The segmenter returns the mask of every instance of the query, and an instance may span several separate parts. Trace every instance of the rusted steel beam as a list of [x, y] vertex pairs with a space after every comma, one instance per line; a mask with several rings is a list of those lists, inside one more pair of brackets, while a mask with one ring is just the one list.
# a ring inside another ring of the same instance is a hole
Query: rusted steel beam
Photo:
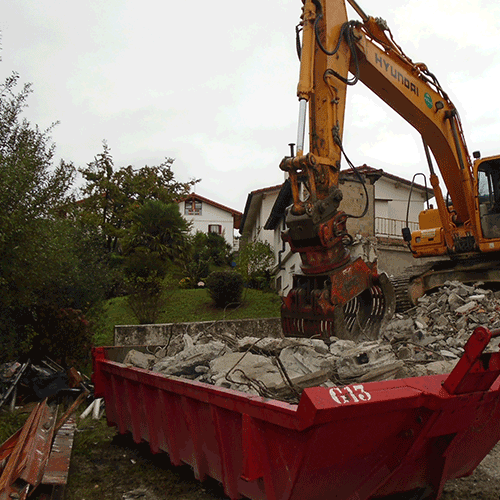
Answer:
[[15, 498], [23, 499], [38, 485], [41, 480], [46, 461], [50, 451], [55, 421], [55, 409], [48, 406], [46, 399], [36, 406], [28, 418], [22, 429], [12, 436], [3, 446], [3, 454], [6, 464], [0, 477], [0, 500]]

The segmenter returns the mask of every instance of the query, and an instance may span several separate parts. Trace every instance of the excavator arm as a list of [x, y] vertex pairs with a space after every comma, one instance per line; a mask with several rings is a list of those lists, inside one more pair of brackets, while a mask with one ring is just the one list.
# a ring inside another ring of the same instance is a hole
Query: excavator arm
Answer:
[[[282, 309], [282, 326], [286, 336], [336, 336], [341, 338], [376, 337], [382, 324], [394, 311], [394, 293], [386, 276], [377, 272], [376, 264], [358, 260], [352, 261], [347, 247], [350, 239], [346, 229], [347, 216], [339, 207], [343, 195], [338, 184], [343, 148], [343, 134], [347, 87], [360, 81], [398, 113], [421, 134], [429, 162], [430, 178], [436, 200], [439, 231], [427, 239], [440, 244], [427, 247], [432, 254], [451, 254], [475, 248], [481, 236], [478, 228], [477, 207], [473, 170], [457, 110], [434, 76], [424, 64], [412, 62], [395, 42], [384, 20], [368, 17], [353, 0], [347, 0], [360, 16], [362, 21], [348, 21], [345, 0], [304, 0], [301, 23], [303, 29], [298, 90], [299, 106], [299, 125], [296, 156], [284, 158], [279, 167], [288, 173], [292, 189], [293, 202], [286, 215], [287, 228], [282, 238], [290, 244], [292, 251], [300, 253], [302, 274], [294, 276], [293, 288], [284, 299]], [[435, 158], [453, 205], [449, 207], [444, 199], [429, 151]], [[304, 153], [305, 118], [307, 105], [309, 109], [309, 151]], [[418, 246], [421, 236], [411, 242]]]
[[[343, 192], [338, 187], [341, 159], [343, 153], [342, 142], [347, 87], [350, 82], [349, 71], [353, 54], [348, 38], [352, 34], [344, 1], [305, 0], [302, 16], [303, 36], [300, 75], [298, 87], [299, 107], [299, 126], [296, 156], [283, 158], [280, 168], [288, 173], [292, 190], [293, 204], [289, 209], [286, 218], [287, 228], [282, 238], [289, 243], [293, 252], [299, 252], [302, 262], [302, 274], [295, 275], [292, 289], [284, 299], [282, 307], [282, 325], [285, 336], [322, 336], [325, 340], [334, 335], [341, 338], [376, 337], [381, 325], [394, 312], [395, 300], [391, 285], [386, 276], [378, 273], [376, 263], [365, 262], [361, 259], [352, 260], [347, 246], [351, 239], [346, 228], [347, 215], [339, 208]], [[309, 152], [304, 152], [306, 105], [309, 105]]]
[[429, 159], [431, 174], [430, 179], [435, 195], [444, 236], [446, 253], [454, 253], [457, 241], [470, 235], [477, 239], [477, 233], [474, 219], [475, 210], [473, 172], [472, 166], [463, 135], [462, 127], [457, 110], [436, 79], [422, 63], [414, 64], [393, 40], [390, 31], [383, 20], [370, 18], [352, 28], [356, 55], [352, 58], [350, 67], [364, 84], [399, 114], [420, 133], [427, 153], [431, 150], [438, 165], [449, 195], [453, 203], [452, 217], [441, 192], [438, 178]]

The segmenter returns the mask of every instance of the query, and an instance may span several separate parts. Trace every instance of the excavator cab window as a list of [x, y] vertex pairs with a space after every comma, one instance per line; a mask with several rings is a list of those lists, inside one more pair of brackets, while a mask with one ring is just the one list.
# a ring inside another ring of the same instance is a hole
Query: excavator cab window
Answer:
[[500, 159], [483, 161], [478, 168], [478, 191], [482, 231], [485, 238], [500, 238]]

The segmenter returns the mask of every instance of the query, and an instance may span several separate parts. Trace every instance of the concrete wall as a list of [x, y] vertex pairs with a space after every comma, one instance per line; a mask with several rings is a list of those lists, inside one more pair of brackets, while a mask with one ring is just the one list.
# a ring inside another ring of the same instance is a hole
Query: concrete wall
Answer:
[[118, 346], [131, 345], [164, 345], [168, 343], [171, 336], [182, 335], [186, 333], [193, 335], [203, 332], [208, 332], [215, 335], [226, 334], [230, 334], [239, 337], [249, 336], [258, 337], [282, 337], [281, 323], [280, 318], [264, 318], [257, 319], [214, 321], [182, 323], [139, 325], [116, 325], [114, 332], [114, 345]]
[[406, 268], [421, 264], [423, 264], [420, 259], [415, 259], [407, 247], [399, 242], [394, 242], [393, 244], [381, 242], [379, 239], [377, 246], [377, 262], [379, 271], [383, 271], [390, 275], [400, 275]]
[[[360, 182], [348, 180], [340, 182], [339, 186], [343, 194], [343, 198], [338, 209], [350, 215], [356, 216], [361, 215], [366, 205], [366, 197], [365, 190]], [[368, 212], [361, 218], [349, 218], [347, 221], [347, 232], [353, 236], [357, 234], [364, 236], [374, 236], [374, 219], [375, 215], [374, 206], [374, 186], [366, 182], [365, 185], [368, 195]]]
[[378, 262], [378, 269], [385, 272], [389, 275], [398, 275], [404, 273], [407, 268], [420, 266], [425, 267], [430, 263], [442, 260], [448, 260], [448, 257], [442, 256], [423, 258], [414, 258], [407, 246], [400, 241], [394, 240], [385, 242], [383, 238], [378, 238], [376, 251]]

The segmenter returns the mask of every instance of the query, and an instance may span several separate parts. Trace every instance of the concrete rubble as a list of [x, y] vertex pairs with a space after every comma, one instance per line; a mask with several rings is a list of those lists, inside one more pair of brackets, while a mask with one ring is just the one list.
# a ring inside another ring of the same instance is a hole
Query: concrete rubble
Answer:
[[[457, 282], [448, 282], [439, 291], [420, 299], [417, 306], [404, 313], [397, 313], [382, 331], [380, 339], [368, 341], [361, 339], [357, 342], [330, 337], [330, 345], [319, 339], [237, 337], [234, 333], [225, 334], [205, 332], [192, 335], [177, 336], [166, 346], [148, 354], [132, 350], [128, 354], [124, 363], [170, 376], [178, 376], [227, 388], [290, 402], [297, 402], [301, 392], [306, 387], [322, 385], [328, 387], [354, 383], [448, 373], [454, 366], [464, 351], [464, 346], [476, 326], [485, 326], [491, 329], [500, 328], [500, 293], [481, 288], [481, 283], [467, 285]], [[488, 349], [498, 349], [500, 339], [494, 339]]]

